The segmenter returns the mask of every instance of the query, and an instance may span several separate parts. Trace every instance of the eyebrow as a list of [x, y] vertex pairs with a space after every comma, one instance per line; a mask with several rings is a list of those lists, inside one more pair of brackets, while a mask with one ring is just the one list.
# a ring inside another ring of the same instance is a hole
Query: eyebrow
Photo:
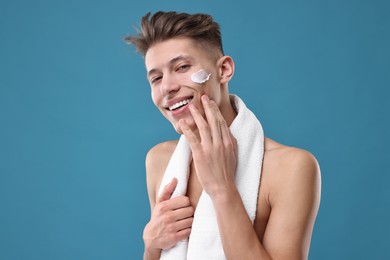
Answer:
[[[186, 55], [180, 55], [172, 59], [168, 62], [168, 65], [171, 66], [178, 62], [178, 61], [185, 60], [192, 61], [193, 59], [193, 57]], [[149, 78], [151, 74], [152, 74], [159, 70], [154, 68], [149, 71], [148, 70], [147, 77], [148, 78]]]

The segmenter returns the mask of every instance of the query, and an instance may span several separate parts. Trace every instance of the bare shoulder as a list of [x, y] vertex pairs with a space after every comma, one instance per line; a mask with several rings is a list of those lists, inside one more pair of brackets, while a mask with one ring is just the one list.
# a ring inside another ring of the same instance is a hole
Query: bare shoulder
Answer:
[[166, 168], [173, 152], [178, 142], [176, 139], [172, 141], [167, 141], [156, 145], [149, 150], [147, 154], [145, 163], [146, 165], [146, 176], [148, 193], [150, 202], [151, 208], [153, 208], [156, 200], [157, 192]]
[[156, 145], [149, 150], [146, 157], [146, 164], [147, 170], [151, 170], [154, 172], [164, 166], [166, 166], [178, 142], [177, 140], [173, 140], [171, 141], [167, 141]]
[[267, 138], [265, 140], [265, 148], [263, 166], [262, 184], [264, 189], [263, 191], [266, 192], [267, 204], [271, 208], [279, 201], [289, 194], [291, 196], [303, 196], [306, 203], [316, 209], [319, 205], [321, 186], [320, 168], [317, 160], [314, 155], [307, 151], [302, 149], [283, 145]]
[[[310, 204], [315, 208], [319, 205], [321, 185], [320, 167], [314, 155], [307, 151], [302, 149], [284, 145], [265, 137], [265, 143], [261, 185], [260, 191], [259, 202], [269, 210], [264, 212], [269, 214], [272, 207], [279, 201], [287, 196], [289, 190], [291, 191], [289, 199], [293, 196], [307, 196], [305, 200], [310, 198], [313, 200], [304, 202]], [[268, 217], [268, 216], [268, 215], [262, 217]]]
[[299, 148], [287, 146], [276, 142], [266, 137], [265, 141], [264, 164], [272, 171], [273, 175], [277, 175], [281, 174], [284, 178], [288, 177], [284, 175], [316, 175], [320, 174], [319, 165], [314, 155], [307, 151]]

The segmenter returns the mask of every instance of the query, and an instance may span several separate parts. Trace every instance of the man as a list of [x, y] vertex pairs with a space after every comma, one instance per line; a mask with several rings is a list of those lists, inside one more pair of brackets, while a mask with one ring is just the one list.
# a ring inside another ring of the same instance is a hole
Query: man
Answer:
[[191, 150], [191, 156], [187, 186], [184, 194], [172, 197], [178, 185], [178, 178], [172, 178], [160, 188], [165, 172], [179, 141], [169, 141], [157, 145], [150, 150], [146, 159], [147, 185], [151, 208], [151, 219], [144, 229], [145, 259], [159, 259], [162, 252], [174, 248], [176, 244], [189, 238], [190, 242], [196, 238], [192, 229], [197, 217], [196, 211], [201, 194], [205, 193], [211, 201], [218, 228], [217, 236], [222, 245], [220, 250], [227, 259], [306, 259], [308, 255], [312, 231], [320, 201], [320, 171], [316, 159], [309, 153], [303, 150], [282, 145], [268, 138], [264, 138], [255, 146], [264, 149], [257, 161], [261, 170], [261, 181], [258, 188], [258, 194], [248, 194], [255, 197], [256, 209], [253, 221], [248, 215], [248, 211], [241, 194], [247, 190], [238, 190], [236, 169], [240, 163], [241, 158], [237, 151], [241, 146], [229, 128], [237, 117], [237, 108], [228, 91], [228, 84], [234, 73], [234, 63], [231, 57], [224, 55], [219, 27], [209, 15], [168, 12], [157, 12], [152, 17], [149, 13], [142, 18], [141, 30], [138, 36], [130, 36], [126, 38], [144, 56], [148, 80], [150, 84], [153, 102], [167, 120], [171, 122], [176, 131], [184, 136]]

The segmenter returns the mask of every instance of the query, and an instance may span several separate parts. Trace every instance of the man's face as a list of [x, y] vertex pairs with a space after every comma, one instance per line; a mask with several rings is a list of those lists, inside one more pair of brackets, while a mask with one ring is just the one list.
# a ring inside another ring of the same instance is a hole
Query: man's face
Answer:
[[[185, 119], [193, 130], [196, 126], [189, 110], [189, 103], [193, 104], [204, 114], [201, 104], [201, 95], [206, 94], [219, 105], [221, 98], [221, 85], [219, 81], [217, 62], [210, 54], [208, 50], [203, 50], [195, 44], [191, 39], [185, 38], [175, 38], [155, 44], [147, 52], [145, 56], [145, 62], [147, 73], [147, 78], [150, 84], [152, 99], [154, 103], [167, 120], [171, 122], [176, 131], [181, 134], [182, 132], [179, 125], [179, 119]], [[193, 82], [190, 75], [202, 69], [211, 75], [209, 80], [201, 84]]]

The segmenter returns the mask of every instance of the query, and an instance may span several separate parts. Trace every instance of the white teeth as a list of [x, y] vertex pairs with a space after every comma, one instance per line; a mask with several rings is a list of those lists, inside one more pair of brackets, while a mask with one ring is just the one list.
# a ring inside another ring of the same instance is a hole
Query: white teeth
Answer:
[[173, 105], [168, 107], [170, 111], [171, 111], [178, 108], [179, 107], [183, 106], [189, 103], [192, 99], [193, 98], [190, 98], [176, 103]]

